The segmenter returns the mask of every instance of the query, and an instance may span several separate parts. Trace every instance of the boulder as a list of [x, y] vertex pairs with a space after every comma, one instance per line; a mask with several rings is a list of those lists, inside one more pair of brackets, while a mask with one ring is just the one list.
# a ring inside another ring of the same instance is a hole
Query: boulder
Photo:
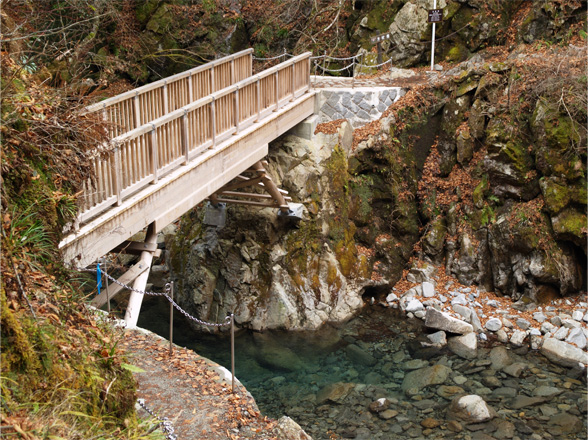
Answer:
[[294, 420], [287, 416], [282, 416], [278, 421], [278, 425], [274, 428], [274, 432], [280, 440], [313, 440]]
[[477, 338], [475, 332], [471, 332], [461, 336], [452, 337], [448, 341], [448, 346], [451, 351], [457, 355], [463, 358], [468, 359], [473, 359], [477, 357]]
[[487, 330], [494, 332], [496, 332], [502, 328], [502, 321], [498, 318], [491, 318], [486, 322], [485, 326]]
[[445, 382], [451, 372], [451, 368], [438, 364], [437, 364], [430, 367], [423, 368], [409, 372], [405, 376], [401, 387], [404, 392], [408, 394], [415, 390], [417, 392], [428, 386], [441, 384]]
[[473, 331], [472, 325], [451, 316], [446, 313], [437, 310], [433, 308], [428, 308], [426, 313], [425, 324], [428, 327], [446, 331], [447, 332], [459, 334], [465, 334]]
[[510, 355], [508, 350], [502, 346], [497, 346], [492, 349], [489, 354], [489, 358], [491, 362], [491, 368], [496, 371], [501, 370], [505, 367], [513, 363], [513, 360]]
[[372, 366], [376, 364], [376, 359], [367, 352], [356, 345], [353, 344], [346, 347], [346, 353], [350, 360], [355, 363], [368, 366]]
[[552, 338], [545, 338], [541, 349], [541, 353], [553, 362], [560, 365], [568, 367], [576, 367], [580, 364], [583, 364], [584, 369], [588, 363], [588, 353], [565, 342]]
[[479, 423], [488, 421], [492, 419], [496, 416], [495, 410], [486, 403], [483, 398], [477, 395], [467, 395], [465, 396], [457, 397], [453, 399], [447, 411], [447, 417], [451, 419], [458, 419], [468, 423]]
[[337, 382], [338, 383], [333, 383], [326, 386], [319, 391], [316, 396], [316, 403], [321, 404], [327, 401], [335, 402], [336, 403], [341, 401], [345, 399], [353, 389], [354, 389], [355, 385], [351, 383]]

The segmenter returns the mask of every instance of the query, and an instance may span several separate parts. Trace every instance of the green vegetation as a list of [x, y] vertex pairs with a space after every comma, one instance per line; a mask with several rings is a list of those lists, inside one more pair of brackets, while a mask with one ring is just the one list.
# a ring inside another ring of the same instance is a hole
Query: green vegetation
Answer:
[[[91, 164], [93, 152], [105, 139], [104, 122], [82, 114], [81, 84], [73, 75], [73, 66], [65, 63], [61, 71], [45, 68], [53, 62], [51, 53], [36, 52], [39, 39], [24, 39], [17, 45], [3, 44], [2, 69], [2, 154], [2, 232], [0, 304], [1, 316], [1, 395], [2, 437], [37, 439], [161, 439], [160, 433], [149, 434], [156, 422], [138, 420], [135, 413], [136, 398], [134, 381], [119, 345], [123, 333], [86, 309], [82, 284], [86, 278], [68, 270], [60, 262], [58, 243], [65, 228], [70, 228], [77, 211], [76, 196], [85, 184], [92, 181]], [[14, 23], [3, 15], [4, 32], [14, 29]], [[12, 12], [18, 13], [22, 4], [15, 3]], [[32, 24], [37, 11], [29, 10]], [[82, 40], [93, 37], [84, 33]]]

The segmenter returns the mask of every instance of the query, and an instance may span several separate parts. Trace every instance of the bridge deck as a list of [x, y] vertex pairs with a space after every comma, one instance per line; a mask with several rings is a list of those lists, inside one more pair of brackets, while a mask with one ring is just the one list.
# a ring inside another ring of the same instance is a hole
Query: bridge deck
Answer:
[[310, 92], [310, 54], [306, 53], [256, 75], [252, 76], [218, 91], [120, 135], [113, 139], [114, 148], [110, 147], [96, 154], [95, 167], [98, 182], [87, 186], [79, 219], [81, 225], [60, 243], [64, 260], [78, 267], [85, 267], [153, 222], [157, 232], [209, 196], [239, 174], [267, 155], [267, 144], [314, 113], [314, 92]]

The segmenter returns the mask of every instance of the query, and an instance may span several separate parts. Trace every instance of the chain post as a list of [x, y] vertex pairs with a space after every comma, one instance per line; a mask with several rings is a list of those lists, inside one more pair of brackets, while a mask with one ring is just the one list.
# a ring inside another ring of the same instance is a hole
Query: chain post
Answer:
[[105, 258], [103, 261], [104, 269], [103, 269], [105, 281], [106, 287], [105, 285], [106, 290], [107, 306], [107, 311], [110, 316], [111, 311], [111, 307], [109, 293], [109, 279], [107, 273], [107, 263]]
[[170, 295], [171, 299], [170, 304], [170, 318], [169, 339], [170, 344], [169, 347], [169, 351], [170, 357], [173, 353], [173, 320], [174, 298], [174, 283], [172, 280], [169, 285], [170, 289]]
[[234, 395], [235, 389], [234, 391], [235, 373], [235, 353], [234, 326], [234, 315], [232, 312], [230, 316], [231, 332], [231, 371], [232, 377], [231, 390]]

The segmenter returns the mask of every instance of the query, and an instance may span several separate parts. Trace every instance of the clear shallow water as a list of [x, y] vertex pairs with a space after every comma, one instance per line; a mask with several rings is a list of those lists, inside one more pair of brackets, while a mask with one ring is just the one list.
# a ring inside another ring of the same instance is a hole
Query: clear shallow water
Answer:
[[[478, 438], [485, 440], [508, 438], [518, 439], [586, 439], [586, 378], [568, 377], [569, 371], [549, 363], [539, 354], [522, 349], [509, 352], [512, 362], [524, 364], [519, 374], [491, 368], [489, 357], [492, 343], [479, 351], [478, 359], [464, 360], [447, 351], [422, 347], [423, 329], [420, 320], [408, 321], [389, 309], [369, 306], [354, 320], [338, 328], [327, 327], [317, 332], [266, 332], [261, 334], [243, 331], [236, 336], [236, 375], [254, 397], [262, 413], [277, 418], [286, 414], [298, 422], [315, 440], [336, 438], [381, 439]], [[176, 313], [174, 329], [174, 343], [191, 349], [230, 369], [230, 341], [227, 335], [197, 333]], [[452, 423], [447, 419], [447, 406], [456, 394], [478, 394], [498, 412], [498, 417], [488, 423]], [[405, 377], [413, 371], [436, 365], [450, 367], [451, 373], [440, 382], [424, 388], [415, 395], [407, 396], [402, 387]], [[169, 305], [157, 299], [145, 303], [138, 325], [168, 338], [169, 329]], [[386, 399], [386, 411], [378, 411], [369, 405], [382, 398]]]

